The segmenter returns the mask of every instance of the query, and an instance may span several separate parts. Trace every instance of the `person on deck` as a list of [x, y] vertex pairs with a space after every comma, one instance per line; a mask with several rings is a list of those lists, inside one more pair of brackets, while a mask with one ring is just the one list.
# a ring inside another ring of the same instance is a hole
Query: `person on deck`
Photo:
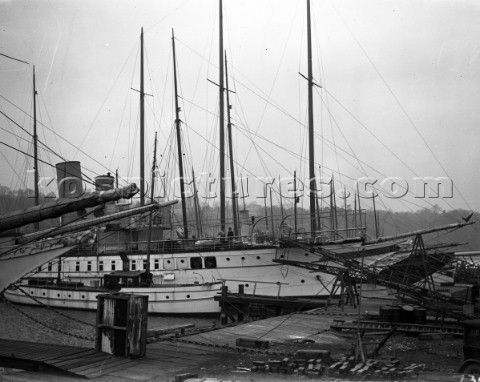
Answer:
[[233, 241], [234, 233], [235, 232], [233, 232], [231, 227], [230, 226], [227, 234], [229, 244], [231, 245], [232, 241]]

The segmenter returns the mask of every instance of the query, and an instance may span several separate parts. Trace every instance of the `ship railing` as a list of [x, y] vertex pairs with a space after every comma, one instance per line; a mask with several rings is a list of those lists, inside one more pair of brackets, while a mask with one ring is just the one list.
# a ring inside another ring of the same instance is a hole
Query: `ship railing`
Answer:
[[[234, 236], [232, 237], [213, 237], [201, 239], [192, 238], [186, 239], [168, 239], [152, 241], [150, 245], [150, 251], [156, 253], [167, 253], [185, 251], [212, 250], [239, 249], [249, 247], [253, 245], [258, 245], [255, 243], [246, 242], [247, 236]], [[139, 242], [119, 243], [98, 243], [96, 250], [99, 255], [106, 254], [114, 254], [120, 252], [135, 254], [147, 253], [150, 244], [147, 241], [137, 241]], [[264, 245], [267, 243], [258, 244], [259, 245]]]
[[291, 231], [293, 232], [283, 233], [279, 236], [283, 240], [295, 240], [307, 242], [311, 244], [323, 244], [332, 242], [345, 240], [352, 239], [356, 239], [360, 240], [364, 236], [365, 232], [365, 227], [353, 227], [349, 228], [330, 230], [326, 230], [316, 231], [313, 236], [311, 231], [307, 231], [303, 229], [299, 229], [297, 232]]
[[[276, 285], [278, 286], [277, 297], [278, 298], [279, 298], [281, 290], [282, 285], [289, 285], [289, 283], [279, 282], [273, 282], [254, 280], [229, 279], [223, 278], [217, 279], [222, 282], [222, 290], [228, 280], [230, 282], [249, 283], [253, 283], [254, 286], [252, 295], [255, 296], [256, 292], [257, 284], [267, 284]], [[243, 290], [243, 286], [242, 288], [239, 288], [239, 290]]]

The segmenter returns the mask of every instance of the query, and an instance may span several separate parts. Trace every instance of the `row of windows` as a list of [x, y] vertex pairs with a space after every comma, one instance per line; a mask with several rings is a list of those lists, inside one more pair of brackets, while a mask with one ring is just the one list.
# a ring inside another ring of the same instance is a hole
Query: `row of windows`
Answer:
[[[208, 256], [204, 258], [200, 257], [193, 257], [189, 259], [184, 258], [180, 259], [177, 259], [177, 267], [183, 269], [190, 267], [191, 269], [212, 268], [217, 268], [217, 259], [213, 256]], [[145, 270], [147, 267], [147, 259], [142, 260], [130, 260], [130, 270]], [[86, 269], [82, 269], [81, 262], [76, 260], [75, 265], [75, 272], [85, 271], [89, 272], [94, 271], [92, 261], [87, 261], [86, 265]], [[175, 269], [175, 259], [163, 259], [163, 269]], [[101, 260], [98, 263], [98, 271], [102, 272], [107, 271], [105, 262]], [[160, 270], [160, 259], [154, 259], [153, 264], [153, 270]], [[117, 270], [117, 261], [113, 260], [110, 263], [110, 267], [109, 271], [113, 271]], [[49, 262], [47, 266], [47, 272], [53, 272], [53, 262]], [[38, 269], [39, 273], [42, 270], [40, 266]], [[243, 256], [241, 260], [246, 260]], [[225, 260], [229, 261], [230, 257]]]
[[[82, 299], [85, 299], [87, 295], [83, 294], [81, 296]], [[57, 293], [57, 298], [61, 298], [61, 294], [59, 293]], [[187, 299], [191, 298], [190, 294], [187, 294], [186, 297]], [[166, 294], [165, 299], [170, 299], [170, 296]], [[30, 291], [31, 296], [32, 295], [35, 295], [34, 291]], [[42, 292], [42, 296], [46, 296], [46, 293], [44, 292]], [[72, 298], [72, 295], [70, 294], [68, 294], [68, 298]], [[62, 297], [65, 298], [65, 297], [66, 296]], [[178, 299], [178, 296], [177, 297]]]

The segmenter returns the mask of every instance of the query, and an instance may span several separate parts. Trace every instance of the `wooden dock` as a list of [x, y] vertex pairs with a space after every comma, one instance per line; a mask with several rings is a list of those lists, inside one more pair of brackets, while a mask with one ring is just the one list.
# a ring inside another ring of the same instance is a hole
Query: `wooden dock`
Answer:
[[[289, 314], [295, 312], [306, 311], [325, 306], [327, 303], [327, 299], [321, 299], [285, 297], [276, 297], [270, 296], [252, 295], [241, 293], [234, 293], [228, 292], [228, 288], [224, 286], [222, 289], [222, 293], [214, 297], [215, 301], [218, 301], [221, 308], [221, 322], [223, 326], [230, 322], [240, 322], [251, 319], [262, 319]], [[241, 289], [243, 293], [243, 285]]]
[[126, 359], [122, 357], [114, 356], [92, 349], [62, 345], [48, 344], [19, 341], [0, 339], [0, 365], [9, 368], [60, 373], [67, 375], [85, 378], [94, 378], [112, 371], [127, 368], [133, 360]]
[[[275, 317], [222, 328], [215, 330], [148, 344], [145, 358], [129, 359], [113, 356], [90, 349], [69, 346], [51, 345], [0, 339], [0, 367], [25, 368], [27, 371], [0, 374], [0, 381], [5, 382], [35, 381], [39, 382], [48, 381], [63, 381], [68, 374], [68, 381], [91, 379], [100, 382], [111, 382], [116, 381], [131, 382], [140, 380], [145, 381], [160, 381], [174, 379], [175, 375], [187, 372], [197, 372], [207, 364], [223, 363], [226, 359], [237, 359], [240, 349], [236, 345], [237, 338], [263, 339], [273, 344], [304, 339], [327, 331], [342, 312], [324, 315], [323, 310], [318, 314], [301, 313]], [[330, 336], [325, 336], [325, 341], [337, 341]], [[275, 351], [273, 345], [270, 351]]]

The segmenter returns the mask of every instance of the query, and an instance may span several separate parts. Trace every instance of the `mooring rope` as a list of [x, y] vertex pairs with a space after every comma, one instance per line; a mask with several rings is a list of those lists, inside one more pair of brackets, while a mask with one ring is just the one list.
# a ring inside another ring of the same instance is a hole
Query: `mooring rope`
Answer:
[[[6, 302], [14, 309], [19, 313], [23, 315], [38, 324], [50, 330], [58, 332], [65, 335], [73, 337], [79, 339], [89, 341], [95, 341], [95, 337], [85, 336], [68, 332], [56, 327], [50, 325], [23, 311], [6, 299], [4, 295], [2, 295], [3, 300]], [[95, 325], [70, 317], [59, 312], [43, 304], [37, 300], [32, 296], [29, 295], [24, 291], [17, 287], [20, 291], [36, 301], [38, 304], [48, 307], [52, 311], [68, 319], [70, 319], [89, 326], [95, 327]]]

